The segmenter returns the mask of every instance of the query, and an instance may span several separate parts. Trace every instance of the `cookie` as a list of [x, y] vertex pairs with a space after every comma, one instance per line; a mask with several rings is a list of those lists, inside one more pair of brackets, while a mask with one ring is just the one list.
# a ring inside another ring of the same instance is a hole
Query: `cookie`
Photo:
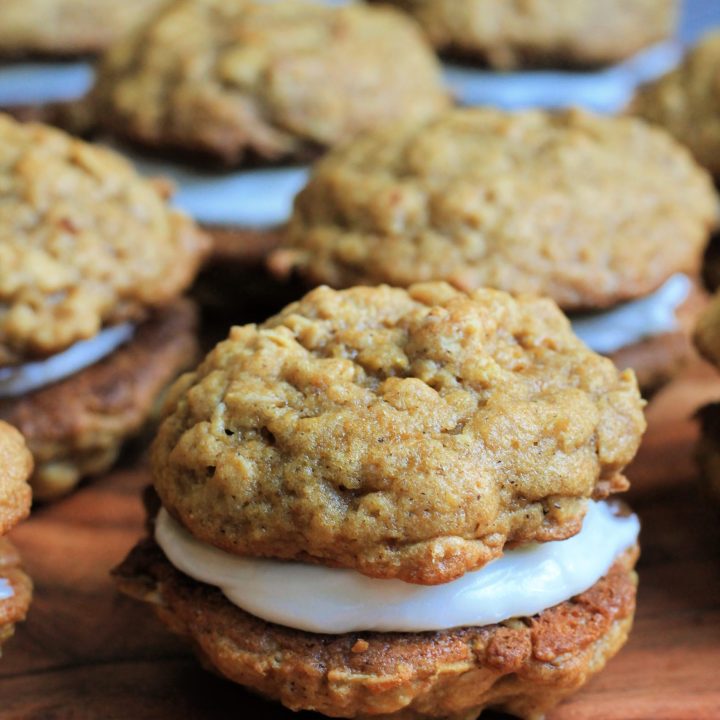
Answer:
[[33, 462], [22, 437], [16, 429], [0, 421], [0, 465], [2, 482], [0, 486], [0, 536], [4, 535], [21, 520], [29, 514], [31, 501], [31, 492], [27, 479], [32, 470]]
[[153, 542], [141, 544], [115, 572], [119, 587], [126, 593], [151, 605], [170, 630], [191, 640], [207, 667], [295, 710], [310, 708], [332, 717], [379, 717], [400, 720], [435, 717], [463, 720], [476, 717], [484, 707], [493, 707], [525, 718], [538, 718], [585, 682], [587, 677], [599, 671], [626, 641], [633, 619], [637, 578], [632, 569], [637, 555], [633, 549], [622, 556], [605, 576], [585, 592], [539, 614], [482, 627], [469, 627], [430, 633], [387, 633], [357, 632], [336, 636], [311, 634], [263, 621], [232, 605], [217, 589], [194, 581], [176, 571]]
[[111, 0], [2, 0], [2, 22], [0, 26], [0, 56], [26, 56], [31, 55], [54, 56], [68, 56], [99, 53], [156, 12], [168, 0], [125, 0], [121, 3]]
[[32, 596], [32, 582], [22, 568], [20, 558], [15, 548], [4, 535], [30, 513], [31, 491], [27, 481], [33, 466], [32, 458], [20, 434], [12, 427], [0, 421], [0, 647], [12, 636], [16, 623], [25, 619]]
[[501, 555], [504, 545], [563, 539], [578, 531], [587, 498], [599, 498], [628, 486], [621, 470], [634, 455], [645, 423], [633, 373], [618, 374], [612, 363], [594, 354], [572, 335], [566, 319], [552, 303], [482, 289], [469, 296], [444, 284], [427, 284], [404, 290], [385, 287], [314, 291], [261, 326], [235, 327], [195, 371], [183, 377], [174, 391], [175, 400], [155, 439], [152, 458], [156, 488], [164, 504], [198, 538], [233, 553], [323, 563], [354, 569], [369, 576], [432, 584], [446, 582]]
[[[631, 303], [640, 303], [626, 335], [609, 346], [600, 338], [582, 335], [593, 349], [608, 355], [679, 328], [674, 312], [688, 295], [677, 295], [666, 286], [676, 274], [696, 275], [710, 231], [717, 221], [717, 201], [710, 178], [671, 137], [637, 120], [592, 115], [580, 111], [507, 113], [489, 109], [457, 109], [422, 123], [399, 123], [365, 134], [318, 161], [305, 188], [298, 194], [283, 245], [270, 259], [271, 268], [281, 276], [295, 269], [311, 285], [324, 283], [334, 287], [386, 283], [403, 287], [419, 281], [446, 280], [465, 290], [486, 285], [515, 293], [527, 291], [552, 298], [575, 319], [589, 312], [598, 321], [602, 312], [627, 315]], [[647, 336], [647, 316], [667, 319]], [[648, 301], [653, 298], [672, 305], [648, 312]], [[609, 313], [604, 320], [611, 333], [617, 324]]]
[[621, 470], [634, 457], [645, 423], [635, 378], [589, 350], [571, 331], [568, 321], [552, 301], [483, 289], [467, 294], [442, 282], [408, 288], [361, 287], [340, 291], [320, 287], [263, 324], [238, 327], [171, 390], [151, 456], [154, 490], [146, 499], [151, 533], [114, 573], [120, 590], [151, 605], [170, 629], [191, 640], [206, 667], [294, 710], [311, 710], [335, 717], [417, 720], [433, 717], [473, 720], [488, 706], [536, 718], [580, 686], [622, 646], [632, 625], [639, 521], [627, 509], [601, 499], [628, 486]]
[[164, 390], [196, 360], [198, 353], [196, 313], [189, 301], [177, 301], [171, 305], [156, 312], [139, 326], [131, 340], [87, 369], [19, 397], [0, 398], [0, 419], [12, 424], [24, 434], [35, 458], [35, 471], [32, 482], [35, 498], [44, 502], [67, 494], [84, 477], [101, 473], [113, 465], [126, 439], [137, 434], [155, 413]]
[[359, 131], [402, 117], [421, 120], [447, 107], [450, 101], [441, 81], [439, 66], [416, 25], [392, 9], [370, 8], [358, 4], [336, 7], [299, 0], [282, 0], [270, 4], [253, 0], [175, 0], [137, 33], [114, 46], [100, 65], [93, 100], [100, 125], [115, 135], [155, 148], [176, 149], [206, 155], [233, 166], [253, 157], [266, 161], [313, 156], [322, 148], [347, 140]]
[[421, 24], [432, 44], [441, 51], [484, 62], [496, 68], [504, 70], [527, 66], [596, 66], [620, 61], [653, 43], [667, 38], [673, 31], [677, 20], [678, 4], [675, 0], [635, 0], [631, 4], [618, 0], [534, 0], [511, 4], [505, 0], [382, 0], [407, 11]]
[[0, 417], [22, 428], [38, 461], [34, 479], [39, 499], [64, 493], [82, 477], [107, 468], [114, 461], [122, 440], [137, 430], [149, 416], [160, 391], [194, 360], [195, 352], [194, 311], [177, 300], [193, 280], [208, 247], [208, 239], [190, 219], [168, 207], [166, 186], [141, 179], [124, 159], [110, 151], [81, 142], [59, 131], [40, 125], [21, 125], [0, 114], [0, 185], [4, 190], [0, 208]]
[[677, 322], [677, 328], [642, 339], [613, 352], [608, 355], [619, 369], [633, 368], [645, 398], [649, 398], [675, 378], [696, 355], [692, 341], [692, 334], [697, 317], [707, 307], [708, 297], [703, 289], [695, 282], [684, 300], [674, 312]]
[[3, 202], [0, 208], [0, 367], [63, 351], [74, 343], [94, 336], [104, 326], [143, 319], [149, 307], [167, 305], [191, 283], [207, 248], [207, 239], [186, 216], [170, 209], [166, 201], [166, 187], [141, 179], [121, 156], [42, 125], [22, 125], [0, 114], [0, 176], [3, 187]]
[[690, 149], [697, 161], [715, 176], [720, 176], [720, 84], [717, 77], [720, 72], [720, 32], [714, 32], [706, 35], [686, 56], [679, 66], [661, 78], [640, 88], [627, 111], [662, 127]]
[[406, 285], [440, 278], [466, 290], [487, 285], [512, 292], [535, 292], [552, 298], [566, 310], [601, 309], [645, 295], [657, 288], [675, 272], [696, 272], [709, 229], [716, 223], [716, 199], [710, 179], [669, 136], [635, 120], [596, 116], [579, 111], [507, 113], [489, 109], [457, 109], [423, 123], [399, 123], [365, 135], [331, 153], [315, 165], [309, 182], [297, 197], [286, 244], [295, 251], [292, 263], [312, 282], [344, 288], [356, 283]]

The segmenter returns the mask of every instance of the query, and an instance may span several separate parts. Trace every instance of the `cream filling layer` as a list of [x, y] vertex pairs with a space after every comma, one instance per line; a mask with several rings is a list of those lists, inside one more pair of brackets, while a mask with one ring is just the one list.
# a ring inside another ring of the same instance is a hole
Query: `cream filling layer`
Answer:
[[358, 631], [422, 632], [468, 626], [483, 626], [516, 617], [531, 616], [587, 590], [606, 574], [618, 556], [637, 542], [640, 526], [636, 515], [621, 515], [615, 504], [590, 501], [581, 532], [567, 540], [535, 544], [510, 550], [484, 567], [446, 584], [433, 586], [413, 585], [402, 581], [369, 578], [353, 570], [236, 556], [197, 540], [162, 508], [157, 518], [155, 538], [169, 560], [177, 569], [196, 580], [218, 587], [233, 604], [255, 616], [270, 622], [310, 632], [336, 634]]
[[87, 62], [23, 62], [0, 65], [0, 107], [32, 105], [73, 100], [82, 97], [90, 88], [93, 82], [94, 72], [92, 64]]
[[574, 333], [593, 350], [603, 354], [608, 354], [646, 339], [675, 331], [678, 327], [677, 310], [687, 298], [692, 288], [692, 281], [686, 275], [676, 274], [652, 294], [636, 300], [628, 302], [604, 312], [570, 316], [570, 320]]
[[285, 223], [291, 215], [295, 196], [307, 183], [309, 176], [309, 167], [285, 167], [222, 172], [218, 171], [206, 171], [179, 164], [147, 157], [125, 146], [119, 146], [109, 142], [109, 146], [129, 157], [140, 172], [147, 177], [164, 177], [170, 179], [176, 187], [171, 202], [201, 224], [241, 228], [268, 229]]
[[0, 368], [0, 398], [8, 398], [17, 397], [41, 388], [70, 376], [94, 364], [109, 355], [132, 338], [136, 327], [130, 323], [125, 323], [104, 329], [92, 338], [75, 343], [66, 350], [39, 361], [13, 366]]

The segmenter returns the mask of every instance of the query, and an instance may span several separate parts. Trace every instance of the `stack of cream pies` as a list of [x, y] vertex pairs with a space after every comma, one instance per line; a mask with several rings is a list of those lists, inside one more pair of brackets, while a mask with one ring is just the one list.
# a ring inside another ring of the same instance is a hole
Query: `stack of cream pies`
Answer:
[[105, 470], [115, 459], [125, 438], [137, 432], [152, 412], [160, 392], [194, 361], [196, 350], [194, 309], [180, 295], [193, 279], [208, 244], [205, 237], [188, 218], [168, 207], [165, 187], [141, 179], [122, 157], [41, 125], [22, 125], [0, 114], [0, 417], [22, 431], [35, 458], [34, 497], [47, 500], [67, 492], [84, 476]]
[[643, 403], [632, 371], [619, 372], [611, 361], [592, 352], [572, 332], [567, 319], [552, 301], [485, 289], [464, 293], [442, 282], [394, 288], [317, 289], [261, 325], [239, 326], [173, 387], [152, 453], [153, 484], [163, 507], [153, 516], [154, 536], [138, 546], [115, 573], [122, 590], [151, 604], [169, 628], [191, 639], [204, 663], [224, 676], [295, 710], [313, 710], [335, 717], [474, 719], [487, 706], [535, 719], [579, 687], [623, 646], [631, 626], [635, 602], [638, 519], [606, 497], [629, 486], [622, 470], [634, 456], [644, 430]]

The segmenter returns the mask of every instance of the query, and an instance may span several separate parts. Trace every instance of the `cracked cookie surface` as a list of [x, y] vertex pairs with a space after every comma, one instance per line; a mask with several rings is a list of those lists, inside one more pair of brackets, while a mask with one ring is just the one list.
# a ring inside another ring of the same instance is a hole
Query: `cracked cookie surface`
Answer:
[[418, 281], [445, 280], [463, 289], [487, 286], [511, 292], [530, 292], [550, 297], [566, 310], [600, 309], [651, 293], [676, 272], [696, 273], [709, 233], [717, 220], [717, 198], [710, 178], [669, 135], [638, 120], [597, 116], [578, 111], [506, 113], [490, 109], [456, 109], [424, 122], [397, 123], [364, 135], [323, 157], [314, 167], [309, 182], [297, 197], [283, 249], [275, 252], [270, 265], [281, 273], [295, 266], [308, 282], [336, 287], [383, 283], [404, 287]]
[[238, 327], [175, 386], [151, 454], [155, 485], [165, 507], [198, 538], [236, 554], [282, 558], [353, 568], [372, 577], [395, 577], [422, 584], [444, 583], [499, 556], [506, 545], [564, 539], [580, 530], [586, 498], [599, 498], [628, 486], [621, 470], [634, 456], [646, 423], [633, 372], [618, 373], [611, 361], [594, 354], [572, 334], [568, 321], [552, 302], [481, 289], [469, 295], [440, 282], [403, 290], [383, 287], [341, 291], [319, 288], [263, 324]]
[[188, 217], [169, 208], [163, 187], [141, 178], [124, 158], [111, 151], [81, 141], [45, 125], [22, 125], [0, 114], [0, 367], [59, 352], [80, 340], [94, 336], [105, 325], [143, 318], [150, 307], [168, 304], [191, 283], [207, 248], [207, 238]]
[[630, 112], [664, 128], [692, 151], [698, 162], [705, 167], [715, 176], [720, 176], [720, 31], [707, 34], [688, 54], [678, 67], [659, 79], [640, 88], [629, 108]]
[[100, 124], [121, 137], [155, 147], [202, 153], [233, 166], [251, 157], [272, 161], [287, 158], [306, 158], [363, 130], [401, 117], [423, 119], [449, 107], [450, 99], [442, 84], [439, 63], [414, 23], [392, 8], [372, 8], [358, 4], [335, 8], [300, 0], [265, 3], [254, 0], [175, 0], [140, 32], [115, 46], [102, 62], [92, 99]]

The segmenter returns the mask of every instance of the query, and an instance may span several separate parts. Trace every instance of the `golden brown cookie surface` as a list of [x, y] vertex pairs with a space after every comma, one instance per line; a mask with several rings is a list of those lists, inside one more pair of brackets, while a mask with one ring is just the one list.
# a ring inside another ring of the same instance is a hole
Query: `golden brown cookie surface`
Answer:
[[262, 325], [234, 328], [196, 370], [177, 383], [152, 451], [155, 486], [164, 504], [197, 538], [238, 554], [275, 557], [354, 568], [368, 575], [431, 584], [445, 582], [498, 556], [506, 544], [562, 539], [579, 531], [586, 499], [626, 488], [622, 470], [635, 454], [645, 424], [635, 378], [630, 371], [620, 375], [610, 361], [589, 351], [571, 332], [567, 320], [551, 301], [512, 297], [496, 291], [480, 290], [470, 296], [441, 283], [415, 286], [408, 291], [388, 288], [318, 289]]
[[95, 0], [2, 0], [0, 11], [0, 55], [72, 55], [99, 52], [151, 15], [167, 0]]
[[503, 0], [383, 0], [409, 11], [420, 23], [434, 45], [443, 50], [455, 51], [472, 58], [480, 59], [498, 68], [507, 69], [527, 65], [595, 65], [619, 61], [646, 46], [670, 36], [676, 20], [677, 4], [676, 0], [634, 0], [630, 4], [624, 0], [525, 0], [518, 2]]
[[196, 582], [174, 569], [152, 541], [140, 544], [115, 573], [120, 588], [129, 595], [153, 604], [159, 617], [175, 632], [191, 639], [205, 663], [223, 675], [295, 710], [310, 709], [335, 717], [377, 717], [407, 720], [436, 717], [464, 719], [477, 716], [485, 706], [502, 709], [522, 717], [537, 718], [588, 680], [624, 644], [632, 623], [637, 580], [633, 571], [638, 549], [631, 549], [618, 559], [609, 572], [586, 592], [530, 618], [520, 618], [491, 626], [422, 633], [352, 633], [341, 635], [317, 635], [267, 623], [235, 607], [215, 588]]
[[170, 209], [159, 186], [140, 178], [124, 159], [110, 151], [76, 140], [63, 133], [42, 125], [22, 125], [0, 114], [0, 366], [22, 362], [24, 358], [55, 353], [97, 333], [105, 325], [143, 317], [148, 307], [166, 304], [190, 285], [207, 245], [206, 238], [187, 217]]
[[176, 0], [139, 33], [114, 47], [102, 63], [94, 96], [100, 123], [116, 134], [149, 145], [205, 153], [231, 165], [242, 162], [248, 153], [269, 160], [306, 155], [318, 148], [341, 142], [359, 131], [401, 117], [423, 119], [447, 107], [450, 101], [441, 83], [438, 63], [415, 24], [394, 10], [361, 6], [334, 7], [298, 0], [265, 3], [254, 0]]
[[27, 481], [33, 466], [33, 460], [20, 433], [12, 426], [0, 421], [0, 537], [6, 533], [23, 518], [27, 516], [30, 510], [31, 492]]
[[630, 112], [663, 127], [691, 150], [698, 162], [716, 176], [720, 174], [720, 32], [713, 32], [704, 37], [696, 47], [690, 51], [678, 68], [640, 89], [630, 106]]
[[315, 166], [308, 184], [298, 195], [286, 239], [286, 249], [276, 254], [286, 265], [296, 265], [309, 282], [337, 287], [385, 283], [402, 287], [428, 280], [446, 280], [464, 289], [486, 286], [513, 292], [531, 292], [552, 297], [564, 310], [598, 309], [650, 293], [676, 272], [694, 272], [699, 267], [702, 251], [717, 215], [717, 199], [709, 176], [693, 162], [688, 153], [663, 132], [633, 119], [600, 117], [573, 110], [555, 114], [535, 111], [513, 114], [487, 109], [458, 109], [426, 122], [396, 124], [364, 135], [330, 153]]

